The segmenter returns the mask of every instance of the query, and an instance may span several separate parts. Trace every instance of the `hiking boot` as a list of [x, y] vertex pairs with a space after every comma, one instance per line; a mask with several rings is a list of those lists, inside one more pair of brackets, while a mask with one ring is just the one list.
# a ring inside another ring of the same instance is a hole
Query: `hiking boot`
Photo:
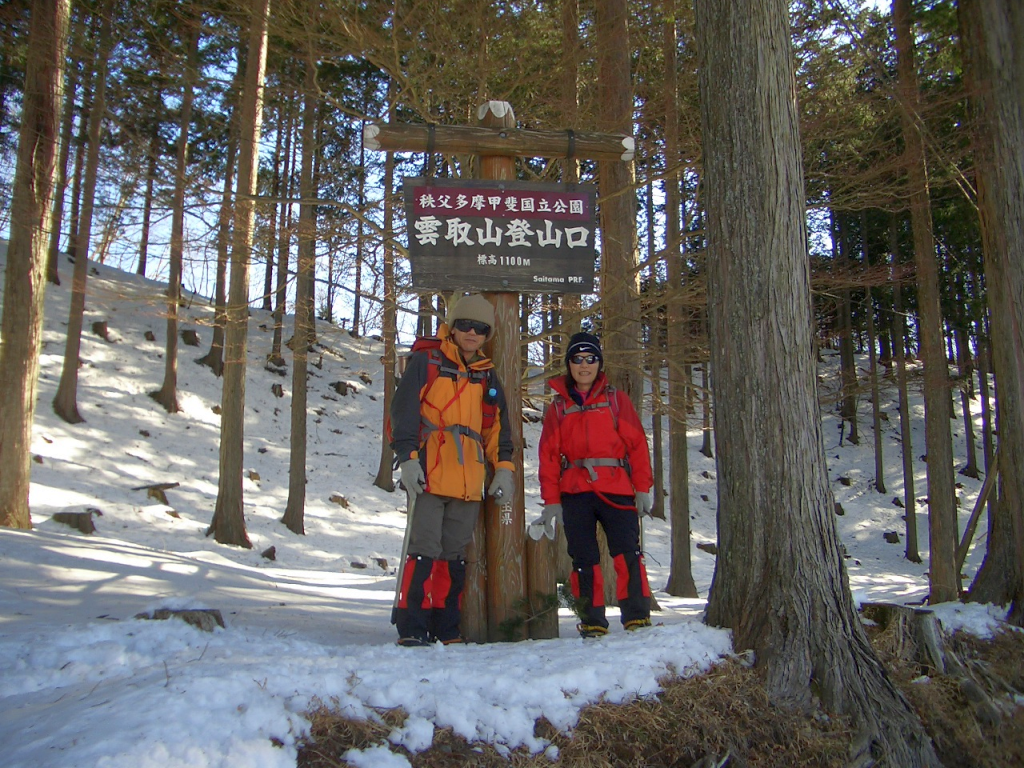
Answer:
[[453, 638], [442, 640], [435, 638], [435, 641], [447, 646], [448, 645], [467, 644], [470, 642], [466, 639], [460, 635]]
[[400, 637], [396, 644], [402, 647], [427, 647], [431, 645], [431, 643], [428, 639], [419, 637]]
[[599, 625], [590, 625], [582, 623], [578, 623], [576, 628], [582, 638], [598, 638], [608, 634], [608, 629]]
[[627, 621], [623, 624], [625, 631], [636, 631], [643, 628], [651, 627], [652, 624], [649, 618], [643, 618], [641, 619], [635, 619]]

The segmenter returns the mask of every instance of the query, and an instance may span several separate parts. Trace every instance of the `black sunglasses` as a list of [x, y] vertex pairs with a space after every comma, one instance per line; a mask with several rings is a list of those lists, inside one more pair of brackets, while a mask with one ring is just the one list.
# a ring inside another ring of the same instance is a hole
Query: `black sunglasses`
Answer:
[[472, 331], [478, 335], [487, 336], [491, 330], [489, 324], [469, 319], [461, 318], [454, 321], [452, 329], [465, 333]]
[[575, 355], [570, 358], [570, 362], [577, 365], [585, 364], [591, 365], [597, 362], [599, 359], [597, 355], [592, 354], [588, 355]]

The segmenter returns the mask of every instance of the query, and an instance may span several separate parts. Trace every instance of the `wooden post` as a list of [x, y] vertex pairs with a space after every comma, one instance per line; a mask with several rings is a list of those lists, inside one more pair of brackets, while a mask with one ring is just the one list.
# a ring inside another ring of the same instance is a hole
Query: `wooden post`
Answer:
[[[524, 639], [524, 626], [517, 623], [524, 609], [526, 596], [524, 479], [522, 450], [523, 446], [520, 353], [519, 310], [519, 293], [500, 292], [486, 295], [495, 306], [495, 331], [489, 346], [489, 353], [506, 394], [509, 421], [514, 451], [516, 493], [513, 498], [496, 501], [490, 498], [486, 500], [484, 513], [487, 578], [487, 615], [488, 639], [492, 641]], [[478, 108], [478, 121], [483, 128], [507, 130], [515, 128], [515, 114], [507, 102], [490, 101]], [[489, 180], [516, 180], [514, 157], [481, 154], [479, 158], [479, 178]]]

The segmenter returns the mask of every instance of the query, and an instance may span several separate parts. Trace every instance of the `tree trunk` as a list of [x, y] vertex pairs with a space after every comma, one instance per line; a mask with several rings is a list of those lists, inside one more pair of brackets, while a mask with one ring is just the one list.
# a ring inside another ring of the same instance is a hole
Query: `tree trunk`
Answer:
[[804, 193], [788, 7], [784, 0], [737, 0], [731, 3], [697, 3], [696, 30], [705, 172], [709, 274], [709, 322], [719, 495], [719, 552], [707, 610], [708, 623], [732, 628], [736, 651], [752, 649], [774, 700], [802, 707], [818, 698], [827, 709], [849, 716], [863, 738], [859, 761], [879, 753], [892, 768], [940, 765], [922, 725], [876, 657], [855, 611], [841, 555], [823, 446], [811, 333], [812, 318], [804, 217]]
[[[283, 198], [280, 203], [280, 215], [277, 233], [277, 277], [274, 293], [274, 329], [272, 347], [269, 360], [279, 366], [284, 366], [285, 362], [281, 354], [288, 274], [290, 247], [289, 217], [291, 209], [290, 200], [292, 192], [292, 133], [294, 129], [293, 102], [290, 97], [282, 103], [278, 131], [284, 134], [284, 168], [282, 182], [278, 187]], [[268, 254], [268, 271], [274, 258]], [[274, 248], [270, 248], [270, 253], [274, 253]]]
[[245, 383], [247, 352], [249, 265], [251, 251], [258, 159], [258, 150], [262, 113], [270, 0], [253, 0], [245, 81], [241, 102], [238, 189], [235, 205], [231, 260], [231, 279], [226, 314], [218, 495], [214, 515], [207, 533], [212, 533], [219, 543], [252, 548], [245, 527], [242, 486]]
[[972, 363], [968, 337], [966, 329], [959, 327], [954, 332], [956, 348], [956, 358], [960, 381], [959, 386], [962, 414], [964, 424], [966, 449], [966, 463], [959, 473], [978, 480], [980, 475], [977, 457], [977, 444], [971, 407], [973, 384], [974, 368]]
[[[629, 395], [639, 414], [643, 391], [643, 377], [640, 337], [640, 311], [635, 213], [634, 175], [632, 163], [603, 160], [598, 163], [601, 237], [601, 282], [603, 313], [601, 331], [606, 373], [610, 383]], [[633, 92], [631, 80], [627, 0], [597, 0], [596, 5], [596, 40], [599, 99], [599, 130], [632, 135]]]
[[[875, 475], [874, 486], [877, 493], [886, 493], [884, 473], [884, 463], [880, 392], [878, 376], [878, 347], [876, 342], [875, 305], [872, 291], [869, 285], [865, 290], [867, 327], [869, 340], [869, 370], [872, 406], [872, 421], [874, 440]], [[871, 264], [868, 251], [867, 224], [867, 214], [862, 210], [860, 217], [863, 263], [866, 268]]]
[[30, 450], [42, 336], [47, 257], [57, 159], [66, 42], [69, 19], [70, 0], [37, 0], [32, 5], [27, 52], [24, 93], [11, 210], [0, 336], [0, 429], [0, 526], [31, 529], [29, 499], [31, 457]]
[[911, 21], [911, 0], [893, 0], [893, 17], [896, 37], [901, 113], [905, 149], [904, 160], [908, 181], [918, 292], [919, 333], [924, 370], [924, 387], [929, 516], [929, 601], [933, 604], [958, 600], [960, 591], [960, 583], [955, 561], [958, 533], [955, 500], [953, 458], [949, 419], [949, 382], [947, 360], [943, 343], [938, 266], [932, 228], [929, 191], [923, 141], [917, 112], [918, 96]]
[[[154, 113], [153, 118], [153, 132], [150, 138], [150, 146], [147, 159], [147, 166], [140, 239], [137, 274], [145, 277], [148, 265], [148, 248], [150, 236], [152, 213], [160, 144], [159, 127], [159, 121]], [[154, 105], [160, 103], [162, 97], [158, 94], [154, 100]]]
[[[663, 363], [665, 359], [663, 340], [663, 319], [659, 307], [650, 307], [646, 322], [648, 339], [646, 361], [650, 376], [652, 393], [651, 408], [652, 459], [653, 481], [652, 495], [653, 503], [651, 516], [665, 521], [663, 429], [662, 424], [665, 411], [662, 390]], [[648, 176], [645, 199], [647, 234], [648, 294], [653, 296], [657, 281], [656, 258], [655, 216], [653, 196], [653, 180]]]
[[851, 289], [846, 286], [852, 278], [853, 270], [848, 247], [848, 227], [845, 215], [833, 209], [832, 214], [833, 225], [832, 230], [834, 257], [837, 252], [840, 279], [844, 286], [839, 292], [839, 299], [837, 317], [837, 331], [839, 336], [841, 395], [840, 416], [849, 426], [848, 440], [851, 444], [859, 445], [857, 410], [858, 379], [854, 354]]
[[[384, 349], [383, 359], [384, 393], [382, 419], [389, 415], [396, 384], [397, 292], [395, 280], [394, 205], [394, 179], [395, 163], [393, 153], [387, 153], [385, 160], [383, 213], [383, 302], [382, 334]], [[393, 474], [394, 452], [389, 444], [384, 430], [382, 429], [381, 451], [377, 474], [374, 481], [375, 486], [390, 493], [395, 490]], [[393, 104], [394, 83], [389, 81], [387, 104]], [[391, 120], [393, 111], [390, 106], [387, 119]]]
[[71, 298], [62, 373], [53, 404], [54, 412], [68, 423], [81, 423], [85, 419], [80, 415], [77, 403], [78, 374], [88, 269], [88, 261], [98, 170], [102, 127], [105, 114], [105, 101], [108, 60], [114, 42], [112, 32], [113, 0], [107, 0], [98, 11], [101, 19], [98, 48], [95, 61], [94, 97], [89, 120], [88, 150], [83, 185], [83, 199], [77, 236]]
[[1007, 566], [999, 576], [1001, 597], [1013, 601], [1009, 620], [1021, 625], [1024, 605], [1024, 476], [1019, 469], [1024, 465], [1024, 168], [1020, 162], [1024, 152], [1024, 55], [1020, 42], [1024, 31], [1024, 7], [1013, 0], [963, 0], [961, 9], [971, 75], [977, 90], [975, 104], [975, 147], [979, 206], [992, 330], [990, 334], [998, 395], [996, 410], [1000, 465], [1013, 470], [1001, 472], [996, 513], [1000, 526], [1011, 534], [1003, 542], [990, 538], [985, 564], [1001, 559]]
[[[300, 206], [298, 232], [298, 257], [293, 342], [293, 374], [291, 414], [291, 436], [288, 501], [282, 522], [294, 533], [304, 534], [304, 511], [306, 480], [307, 434], [307, 382], [308, 352], [312, 339], [312, 330], [310, 324], [315, 277], [316, 215], [317, 180], [314, 176], [318, 114], [315, 52], [310, 50], [305, 64], [306, 69], [302, 134], [302, 154], [300, 176]], [[309, 2], [310, 14], [314, 21], [318, 15], [319, 3]]]
[[179, 134], [176, 157], [176, 170], [172, 204], [172, 225], [169, 260], [169, 274], [167, 294], [167, 310], [165, 364], [165, 372], [162, 387], [150, 395], [170, 413], [180, 411], [177, 396], [178, 313], [181, 296], [181, 283], [184, 233], [185, 191], [187, 179], [188, 148], [194, 97], [194, 84], [197, 76], [200, 32], [195, 8], [187, 8], [182, 11], [186, 16], [187, 57], [181, 107]]
[[[893, 302], [894, 328], [893, 349], [895, 353], [900, 420], [900, 434], [906, 532], [905, 558], [911, 562], [920, 563], [922, 559], [919, 553], [916, 508], [914, 462], [906, 358], [906, 320], [902, 303], [902, 291], [898, 278], [893, 287]], [[890, 222], [889, 238], [892, 261], [894, 267], [899, 264], [897, 219], [893, 216]]]
[[[68, 71], [60, 134], [60, 149], [56, 170], [57, 174], [53, 196], [53, 215], [49, 241], [47, 263], [47, 281], [54, 285], [60, 285], [59, 270], [60, 237], [64, 219], [65, 192], [67, 185], [68, 166], [73, 135], [75, 108], [75, 97], [78, 80], [77, 66]], [[77, 23], [74, 32], [67, 33], [75, 39], [80, 40], [83, 33], [83, 24]], [[72, 59], [78, 59], [81, 53], [80, 45], [72, 44]]]
[[[200, 358], [195, 362], [209, 367], [218, 378], [223, 375], [223, 358], [224, 332], [226, 321], [226, 300], [227, 268], [229, 260], [229, 247], [234, 206], [232, 195], [240, 129], [238, 110], [232, 106], [228, 121], [229, 134], [225, 165], [225, 175], [219, 212], [216, 241], [217, 249], [217, 260], [214, 297], [215, 315], [211, 346], [207, 354]], [[241, 89], [242, 78], [245, 68], [244, 56], [240, 48], [231, 93], [238, 99]]]
[[698, 594], [692, 574], [686, 396], [689, 380], [684, 377], [687, 337], [683, 299], [683, 262], [681, 232], [682, 211], [677, 98], [677, 36], [675, 4], [672, 0], [664, 0], [663, 44], [665, 81], [664, 91], [665, 127], [665, 148], [666, 252], [668, 283], [666, 310], [669, 419], [671, 554], [671, 566], [666, 592], [674, 596], [696, 598]]
[[874, 439], [874, 457], [875, 469], [874, 488], [879, 493], [886, 493], [884, 473], [884, 461], [880, 393], [877, 365], [877, 347], [874, 318], [874, 306], [869, 287], [866, 294], [868, 300], [866, 309], [869, 344], [869, 371], [872, 400], [872, 420]]

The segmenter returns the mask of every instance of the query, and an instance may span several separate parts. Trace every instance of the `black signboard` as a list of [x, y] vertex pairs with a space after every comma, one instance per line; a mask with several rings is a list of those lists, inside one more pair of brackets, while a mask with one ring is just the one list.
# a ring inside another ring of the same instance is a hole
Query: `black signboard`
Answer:
[[594, 291], [595, 237], [597, 229], [596, 190], [592, 185], [569, 185], [500, 181], [406, 178], [403, 187], [408, 226], [408, 251], [414, 289], [448, 291], [459, 289], [500, 292], [543, 293], [590, 293]]

